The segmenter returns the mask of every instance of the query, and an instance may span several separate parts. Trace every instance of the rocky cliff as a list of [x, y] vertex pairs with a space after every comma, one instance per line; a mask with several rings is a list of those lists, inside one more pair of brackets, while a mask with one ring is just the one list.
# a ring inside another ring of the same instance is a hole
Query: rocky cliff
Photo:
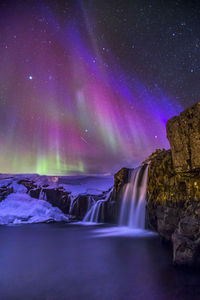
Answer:
[[148, 187], [147, 220], [149, 227], [159, 233], [163, 239], [172, 242], [173, 248], [173, 260], [175, 264], [182, 265], [190, 265], [199, 263], [200, 245], [200, 102], [199, 102], [183, 112], [178, 116], [174, 117], [167, 122], [167, 136], [170, 142], [171, 150], [158, 150], [149, 157]]
[[172, 152], [173, 165], [174, 169], [177, 173], [180, 172], [188, 172], [200, 170], [200, 102], [199, 102], [188, 109], [182, 112], [178, 117], [176, 116], [170, 119], [167, 123], [167, 136], [169, 140]]

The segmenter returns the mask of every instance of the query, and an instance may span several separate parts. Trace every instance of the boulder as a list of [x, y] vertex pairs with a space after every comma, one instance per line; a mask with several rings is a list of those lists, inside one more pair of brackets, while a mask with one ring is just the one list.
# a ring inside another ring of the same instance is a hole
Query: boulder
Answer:
[[114, 176], [114, 187], [109, 199], [105, 204], [104, 208], [105, 212], [105, 222], [116, 224], [118, 223], [118, 218], [121, 205], [122, 195], [123, 190], [124, 186], [128, 183], [129, 179], [130, 169], [126, 168], [121, 168]]

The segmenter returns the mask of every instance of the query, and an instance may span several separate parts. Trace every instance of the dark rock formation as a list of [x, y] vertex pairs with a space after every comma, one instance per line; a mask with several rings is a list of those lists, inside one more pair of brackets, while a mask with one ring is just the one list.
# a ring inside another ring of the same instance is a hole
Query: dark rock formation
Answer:
[[94, 200], [93, 200], [91, 196], [87, 195], [79, 195], [73, 202], [72, 209], [70, 213], [71, 215], [75, 216], [77, 220], [82, 220], [84, 217], [86, 213], [93, 203]]
[[124, 184], [128, 183], [129, 175], [129, 170], [131, 170], [127, 168], [123, 168], [119, 170], [114, 176], [114, 190], [117, 192], [115, 193], [119, 193], [124, 185]]
[[167, 134], [171, 146], [171, 150], [158, 150], [151, 155], [148, 160], [150, 164], [148, 175], [148, 186], [147, 219], [149, 227], [157, 231], [163, 239], [173, 242], [173, 260], [175, 264], [182, 265], [191, 265], [199, 262], [200, 228], [200, 103], [197, 104], [186, 110], [177, 117], [170, 119], [167, 124]]
[[71, 194], [65, 191], [61, 188], [45, 188], [41, 190], [43, 191], [43, 192], [46, 196], [46, 201], [47, 201], [53, 205], [51, 206], [55, 206], [57, 207], [66, 214], [69, 214], [70, 204], [71, 204], [71, 200], [69, 194]]
[[110, 197], [106, 203], [105, 201], [104, 210], [104, 222], [108, 223], [117, 224], [118, 220], [119, 208], [119, 202], [113, 196], [113, 191], [110, 196]]
[[8, 186], [2, 187], [0, 189], [0, 202], [6, 198], [7, 196], [13, 192], [13, 188]]
[[[6, 198], [9, 194], [13, 193], [13, 188], [10, 183], [8, 183], [4, 185], [2, 184], [1, 183], [0, 192], [0, 202]], [[3, 178], [2, 176], [1, 180], [11, 179], [14, 177], [9, 177]]]
[[121, 168], [114, 176], [114, 185], [113, 190], [107, 202], [105, 202], [104, 209], [104, 219], [106, 223], [110, 223], [117, 224], [118, 222], [119, 211], [120, 209], [122, 197], [122, 192], [124, 185], [128, 183], [130, 171], [130, 169], [126, 168]]
[[157, 209], [156, 211], [157, 223], [157, 230], [161, 236], [165, 238], [165, 240], [170, 241], [172, 236], [178, 225], [180, 217], [179, 209], [177, 208], [170, 207], [166, 206], [164, 207], [160, 205]]
[[28, 192], [32, 189], [36, 188], [38, 186], [34, 183], [35, 182], [27, 179], [21, 179], [23, 180], [19, 180], [18, 183], [19, 184], [24, 185], [27, 189]]
[[34, 188], [30, 190], [29, 191], [30, 196], [33, 198], [39, 199], [40, 193], [42, 188], [40, 187], [36, 188]]
[[173, 247], [173, 261], [175, 265], [190, 265], [190, 266], [194, 265], [197, 249], [198, 249], [197, 244], [188, 238], [186, 238], [182, 235], [175, 232], [172, 237]]

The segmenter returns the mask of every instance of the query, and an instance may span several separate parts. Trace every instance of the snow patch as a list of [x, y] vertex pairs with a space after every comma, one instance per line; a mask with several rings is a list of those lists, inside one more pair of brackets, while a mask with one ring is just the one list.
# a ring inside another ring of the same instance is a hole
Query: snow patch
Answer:
[[13, 187], [13, 192], [16, 193], [21, 193], [22, 194], [27, 192], [27, 189], [24, 185], [20, 184], [19, 184], [15, 181], [14, 180], [10, 186], [11, 187]]
[[56, 221], [57, 222], [63, 221], [67, 222], [68, 218], [62, 213], [60, 209], [56, 207], [52, 207], [52, 205], [44, 200], [40, 200], [32, 198], [27, 194], [17, 193], [12, 193], [5, 199], [0, 203], [0, 225], [16, 224], [29, 223], [36, 223]]

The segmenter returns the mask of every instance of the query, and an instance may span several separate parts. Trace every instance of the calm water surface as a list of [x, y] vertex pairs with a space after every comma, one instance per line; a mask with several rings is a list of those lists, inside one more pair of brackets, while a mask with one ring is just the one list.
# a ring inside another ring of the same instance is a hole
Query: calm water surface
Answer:
[[171, 251], [161, 244], [157, 236], [153, 236], [140, 238], [128, 236], [102, 236], [99, 232], [100, 226], [90, 226], [55, 224], [42, 224], [38, 225], [25, 225], [9, 227], [0, 226], [0, 300], [15, 299], [45, 299], [50, 300], [57, 299], [76, 300], [89, 299], [123, 300], [136, 299], [141, 300], [194, 299], [200, 299], [200, 274], [193, 271], [176, 269], [171, 265]]

